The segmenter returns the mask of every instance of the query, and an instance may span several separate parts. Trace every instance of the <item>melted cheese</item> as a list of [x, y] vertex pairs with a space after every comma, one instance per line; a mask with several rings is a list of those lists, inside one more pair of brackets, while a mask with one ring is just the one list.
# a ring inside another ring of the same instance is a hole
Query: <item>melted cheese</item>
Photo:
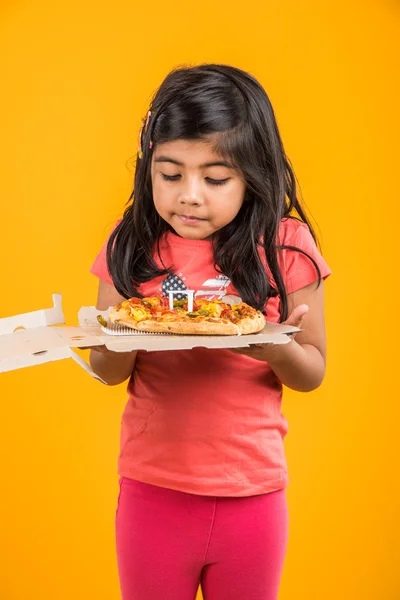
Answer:
[[131, 316], [137, 321], [141, 321], [146, 319], [150, 317], [150, 313], [145, 310], [145, 308], [138, 305], [133, 305], [135, 306], [131, 306], [130, 311]]
[[161, 301], [159, 297], [153, 296], [151, 297], [146, 297], [142, 299], [143, 302], [147, 302], [149, 304], [154, 307], [157, 307], [161, 305]]
[[201, 310], [205, 310], [209, 311], [210, 315], [215, 316], [219, 316], [224, 308], [221, 302], [222, 301], [218, 301], [196, 300], [196, 302]]

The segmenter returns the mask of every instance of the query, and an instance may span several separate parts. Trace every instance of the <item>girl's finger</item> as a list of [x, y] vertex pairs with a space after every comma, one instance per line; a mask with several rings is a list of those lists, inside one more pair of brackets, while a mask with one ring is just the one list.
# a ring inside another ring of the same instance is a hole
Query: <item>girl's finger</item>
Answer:
[[285, 322], [285, 324], [294, 326], [299, 327], [301, 324], [306, 313], [308, 312], [309, 308], [307, 305], [303, 304], [296, 307], [295, 308], [291, 314]]
[[109, 352], [105, 345], [101, 346], [96, 346], [80, 347], [77, 349], [82, 350], [87, 350], [103, 353]]

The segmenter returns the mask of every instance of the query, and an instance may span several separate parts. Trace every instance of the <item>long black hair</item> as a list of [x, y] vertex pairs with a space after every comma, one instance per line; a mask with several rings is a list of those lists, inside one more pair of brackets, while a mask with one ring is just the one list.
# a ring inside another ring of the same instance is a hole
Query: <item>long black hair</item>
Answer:
[[[171, 228], [156, 211], [152, 197], [151, 166], [152, 151], [157, 144], [179, 139], [194, 140], [217, 134], [215, 149], [221, 156], [227, 157], [242, 171], [246, 184], [246, 199], [234, 220], [214, 235], [213, 244], [215, 266], [218, 271], [229, 277], [243, 300], [254, 307], [262, 310], [268, 298], [279, 294], [281, 303], [281, 319], [286, 320], [288, 312], [287, 294], [279, 265], [279, 252], [284, 249], [302, 250], [289, 246], [280, 246], [277, 241], [280, 223], [283, 218], [294, 217], [307, 224], [314, 238], [315, 234], [298, 199], [295, 175], [284, 150], [273, 109], [265, 91], [254, 77], [240, 69], [225, 65], [205, 64], [199, 66], [176, 69], [167, 76], [156, 93], [150, 107], [151, 115], [147, 128], [143, 128], [140, 140], [142, 151], [137, 157], [134, 188], [122, 220], [111, 234], [107, 248], [107, 263], [115, 288], [125, 298], [140, 296], [139, 285], [171, 271], [173, 264], [160, 269], [154, 258], [160, 238]], [[260, 250], [264, 252], [272, 277], [270, 281], [260, 258]], [[314, 259], [307, 255], [314, 264], [320, 279], [320, 272]]]

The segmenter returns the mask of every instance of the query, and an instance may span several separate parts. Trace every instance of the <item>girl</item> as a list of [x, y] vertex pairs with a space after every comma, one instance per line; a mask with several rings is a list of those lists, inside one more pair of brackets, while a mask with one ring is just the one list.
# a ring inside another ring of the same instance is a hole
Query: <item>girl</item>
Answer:
[[128, 380], [129, 399], [122, 419], [121, 450], [119, 459], [120, 491], [116, 522], [117, 555], [123, 600], [194, 600], [200, 584], [205, 600], [277, 600], [287, 540], [287, 511], [285, 491], [288, 481], [283, 442], [288, 427], [281, 411], [282, 384], [299, 391], [315, 390], [323, 380], [325, 368], [325, 341], [322, 282], [330, 272], [316, 247], [314, 234], [298, 199], [294, 174], [284, 151], [271, 104], [264, 90], [252, 76], [234, 67], [211, 64], [176, 70], [169, 74], [154, 97], [140, 135], [133, 199], [91, 269], [100, 280], [97, 306], [101, 311], [127, 298], [166, 294], [168, 290], [196, 289], [203, 297], [237, 296], [264, 313], [269, 321], [302, 325], [303, 331], [286, 346], [257, 346], [233, 351], [198, 349], [188, 351], [112, 353], [91, 351], [92, 369], [112, 386]]

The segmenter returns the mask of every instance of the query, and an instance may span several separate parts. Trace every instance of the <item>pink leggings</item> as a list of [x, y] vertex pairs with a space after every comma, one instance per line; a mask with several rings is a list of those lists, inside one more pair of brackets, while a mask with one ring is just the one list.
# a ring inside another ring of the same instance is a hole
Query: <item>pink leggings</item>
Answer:
[[122, 596], [122, 600], [195, 600], [199, 584], [205, 600], [277, 600], [280, 579], [285, 556], [288, 524], [285, 490], [263, 495], [241, 498], [198, 496], [142, 483], [122, 477], [116, 520], [117, 555]]

